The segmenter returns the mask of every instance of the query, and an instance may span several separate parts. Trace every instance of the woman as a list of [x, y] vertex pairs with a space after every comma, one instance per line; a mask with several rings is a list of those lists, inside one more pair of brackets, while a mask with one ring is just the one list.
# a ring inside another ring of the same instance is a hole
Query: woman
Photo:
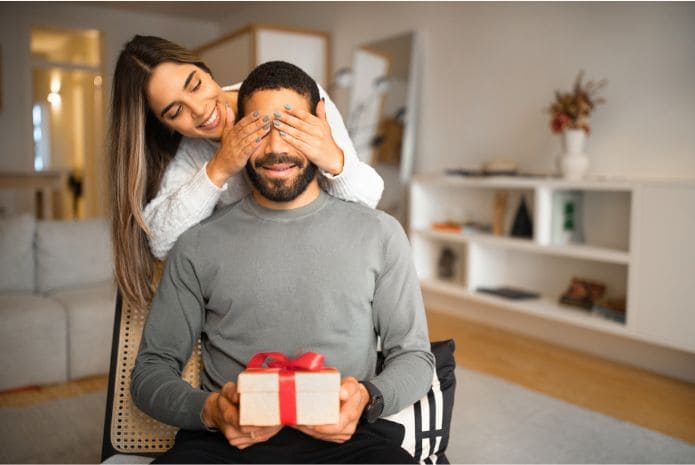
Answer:
[[157, 260], [163, 260], [181, 233], [211, 214], [216, 205], [235, 202], [250, 192], [242, 173], [244, 165], [274, 125], [283, 136], [319, 168], [319, 181], [323, 189], [337, 197], [375, 207], [383, 191], [383, 181], [371, 167], [359, 161], [338, 111], [322, 89], [316, 116], [290, 108], [270, 115], [250, 114], [234, 123], [234, 112], [239, 84], [222, 88], [214, 81], [207, 66], [188, 50], [158, 37], [135, 36], [120, 54], [114, 74], [110, 134], [110, 188], [116, 280], [126, 300], [137, 305], [146, 305], [155, 293]]

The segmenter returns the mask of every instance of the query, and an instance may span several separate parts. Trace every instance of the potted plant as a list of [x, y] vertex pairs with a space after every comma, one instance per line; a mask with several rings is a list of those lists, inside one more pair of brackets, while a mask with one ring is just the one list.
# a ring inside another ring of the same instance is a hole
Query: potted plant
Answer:
[[597, 96], [598, 91], [608, 83], [605, 79], [597, 82], [593, 81], [582, 83], [584, 72], [580, 71], [575, 81], [573, 92], [563, 93], [559, 91], [555, 91], [555, 100], [549, 109], [551, 116], [551, 128], [554, 133], [563, 134], [563, 146], [564, 152], [560, 159], [560, 169], [564, 177], [570, 179], [581, 179], [588, 169], [589, 160], [584, 151], [585, 140], [591, 129], [588, 123], [588, 118], [597, 104], [605, 103], [605, 99]]

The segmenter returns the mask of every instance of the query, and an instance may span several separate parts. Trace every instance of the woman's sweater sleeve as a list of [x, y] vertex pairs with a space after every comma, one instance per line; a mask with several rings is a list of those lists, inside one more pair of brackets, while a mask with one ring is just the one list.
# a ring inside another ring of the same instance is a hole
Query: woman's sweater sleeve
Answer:
[[371, 208], [375, 208], [381, 198], [384, 187], [383, 180], [373, 168], [359, 159], [339, 111], [324, 89], [319, 85], [320, 96], [325, 98], [325, 109], [328, 122], [331, 129], [333, 139], [344, 154], [344, 164], [342, 172], [335, 176], [321, 170], [322, 175], [319, 181], [324, 190], [334, 196], [342, 199], [361, 203]]
[[228, 187], [227, 183], [219, 189], [207, 176], [206, 167], [211, 149], [201, 146], [205, 141], [189, 140], [184, 138], [175, 157], [167, 167], [158, 194], [145, 207], [143, 213], [144, 219], [150, 230], [149, 241], [153, 255], [163, 261], [180, 235], [194, 225], [210, 216], [221, 195]]

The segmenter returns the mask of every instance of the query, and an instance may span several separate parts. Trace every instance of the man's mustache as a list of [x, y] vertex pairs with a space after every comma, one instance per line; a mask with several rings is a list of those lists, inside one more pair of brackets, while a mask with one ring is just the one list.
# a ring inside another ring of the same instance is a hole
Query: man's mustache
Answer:
[[284, 154], [268, 153], [256, 159], [253, 164], [256, 169], [262, 168], [267, 165], [284, 164], [293, 164], [301, 168], [304, 164], [304, 160], [302, 158], [292, 155]]

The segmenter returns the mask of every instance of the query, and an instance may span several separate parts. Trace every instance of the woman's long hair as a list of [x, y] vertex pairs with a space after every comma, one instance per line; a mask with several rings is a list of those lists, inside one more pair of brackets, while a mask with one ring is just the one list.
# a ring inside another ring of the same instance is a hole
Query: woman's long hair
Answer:
[[110, 127], [109, 132], [109, 186], [112, 227], [113, 250], [116, 280], [124, 298], [133, 305], [144, 306], [150, 302], [156, 289], [157, 260], [151, 253], [148, 242], [149, 229], [143, 218], [143, 208], [157, 193], [166, 167], [175, 154], [182, 136], [172, 131], [163, 125], [150, 110], [147, 102], [146, 89], [152, 72], [157, 65], [167, 62], [193, 64], [208, 72], [207, 66], [195, 55], [181, 46], [157, 37], [147, 36], [136, 36], [123, 48], [116, 65], [113, 80]]

